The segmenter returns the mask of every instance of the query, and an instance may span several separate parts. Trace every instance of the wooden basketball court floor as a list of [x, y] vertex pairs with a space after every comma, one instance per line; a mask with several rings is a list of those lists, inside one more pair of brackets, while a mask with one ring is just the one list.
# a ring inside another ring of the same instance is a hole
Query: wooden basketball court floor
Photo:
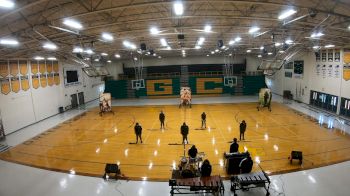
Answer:
[[[256, 103], [250, 103], [193, 105], [191, 109], [179, 108], [175, 105], [153, 106], [124, 106], [113, 107], [115, 115], [108, 113], [100, 117], [98, 107], [94, 108], [47, 131], [1, 154], [0, 159], [46, 169], [90, 176], [103, 176], [105, 163], [119, 163], [123, 176], [135, 180], [146, 180], [167, 181], [171, 176], [171, 169], [177, 165], [184, 152], [180, 127], [183, 122], [189, 125], [190, 132], [188, 137], [190, 144], [186, 146], [186, 154], [191, 145], [195, 144], [199, 151], [205, 153], [205, 159], [209, 160], [213, 168], [212, 175], [220, 175], [227, 178], [223, 153], [229, 151], [230, 143], [234, 137], [239, 138], [239, 123], [244, 119], [247, 123], [246, 140], [239, 142], [239, 151], [249, 150], [254, 160], [254, 170], [260, 170], [260, 167], [267, 172], [273, 174], [318, 167], [344, 161], [350, 160], [350, 137], [345, 132], [335, 129], [329, 129], [325, 126], [320, 126], [318, 121], [291, 109], [281, 104], [273, 102], [271, 113], [265, 108], [257, 112]], [[292, 150], [298, 150], [303, 152], [304, 158], [303, 165], [299, 165], [297, 160], [294, 164], [289, 164], [288, 157]], [[133, 129], [135, 122], [139, 122], [143, 128], [143, 144], [128, 144], [136, 140]], [[158, 116], [162, 109], [166, 116], [166, 129], [161, 131]], [[207, 129], [200, 129], [201, 123], [200, 115], [204, 111], [207, 115]]]

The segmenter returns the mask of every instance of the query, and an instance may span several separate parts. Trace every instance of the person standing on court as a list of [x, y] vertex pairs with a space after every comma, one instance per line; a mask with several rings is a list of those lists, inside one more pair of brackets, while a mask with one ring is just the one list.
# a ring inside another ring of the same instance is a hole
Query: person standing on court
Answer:
[[204, 111], [201, 115], [202, 123], [201, 129], [202, 128], [206, 128], [206, 115]]
[[189, 128], [186, 124], [185, 121], [181, 127], [181, 132], [183, 139], [182, 144], [186, 143], [185, 142], [186, 139], [187, 145], [189, 143], [187, 137], [189, 132]]
[[136, 144], [138, 143], [138, 139], [139, 137], [142, 144], [142, 136], [141, 138], [142, 132], [142, 128], [137, 121], [136, 124], [134, 128], [134, 129], [136, 136]]
[[165, 128], [164, 124], [165, 118], [165, 116], [162, 110], [159, 115], [160, 125], [160, 129], [164, 129]]
[[246, 130], [246, 125], [247, 127], [245, 120], [243, 120], [240, 124], [240, 139], [241, 141], [243, 137], [243, 141], [244, 139], [245, 141], [244, 134]]
[[239, 146], [239, 144], [237, 142], [237, 138], [235, 138], [234, 137], [233, 142], [230, 146], [230, 153], [234, 153], [238, 152]]

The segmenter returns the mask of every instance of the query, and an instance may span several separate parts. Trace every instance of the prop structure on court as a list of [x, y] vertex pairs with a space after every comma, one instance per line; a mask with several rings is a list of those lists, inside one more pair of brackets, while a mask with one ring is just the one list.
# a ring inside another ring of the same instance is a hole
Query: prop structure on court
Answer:
[[259, 97], [259, 101], [258, 106], [257, 108], [259, 112], [260, 108], [267, 107], [268, 107], [269, 111], [271, 111], [271, 105], [272, 93], [270, 89], [266, 88], [262, 88], [261, 90], [260, 88]]
[[180, 93], [180, 98], [181, 98], [179, 107], [184, 106], [189, 106], [191, 109], [191, 102], [192, 98], [191, 93], [191, 89], [188, 87], [182, 87]]

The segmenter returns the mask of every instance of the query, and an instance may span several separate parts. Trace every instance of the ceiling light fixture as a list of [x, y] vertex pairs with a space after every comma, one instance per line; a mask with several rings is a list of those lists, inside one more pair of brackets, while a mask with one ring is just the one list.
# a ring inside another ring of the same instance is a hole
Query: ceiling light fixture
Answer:
[[163, 57], [159, 56], [157, 57], [160, 59]]
[[211, 51], [211, 54], [215, 54], [215, 52], [213, 51]]
[[72, 52], [75, 53], [82, 53], [83, 51], [84, 50], [80, 47], [74, 47]]
[[230, 40], [229, 43], [229, 45], [231, 45], [235, 44], [235, 41], [234, 40]]
[[16, 40], [12, 39], [0, 39], [0, 44], [3, 45], [17, 45], [20, 43]]
[[201, 49], [201, 46], [197, 45], [196, 44], [195, 49]]
[[205, 39], [204, 37], [200, 37], [197, 44], [200, 46], [201, 45], [204, 43]]
[[124, 42], [123, 40], [123, 45], [128, 48], [135, 49], [136, 49], [136, 45], [126, 40]]
[[150, 32], [152, 35], [156, 35], [160, 33], [158, 29], [159, 28], [153, 27], [150, 28]]
[[261, 58], [262, 56], [263, 55], [258, 55], [258, 58]]
[[169, 46], [167, 46], [167, 50], [171, 50], [171, 47]]
[[106, 62], [110, 63], [113, 61], [109, 60]]
[[55, 61], [58, 60], [54, 57], [48, 57], [47, 60]]
[[184, 8], [182, 2], [175, 2], [173, 6], [175, 14], [178, 15], [178, 16], [183, 14], [184, 10]]
[[319, 46], [313, 46], [313, 49], [319, 49], [321, 47]]
[[280, 14], [278, 17], [279, 20], [282, 20], [291, 16], [297, 12], [297, 11], [293, 9], [289, 9], [291, 10], [288, 10]]
[[85, 52], [84, 53], [90, 54], [94, 54], [94, 53], [91, 49], [87, 49], [83, 51]]
[[245, 52], [250, 53], [251, 53], [251, 50], [249, 49]]
[[77, 21], [70, 19], [66, 19], [63, 21], [63, 25], [64, 24], [75, 29], [78, 29], [79, 30], [83, 28], [83, 26]]
[[281, 43], [277, 42], [275, 44], [276, 47], [281, 46]]
[[7, 8], [12, 8], [16, 5], [15, 4], [13, 1], [7, 0], [0, 0], [0, 7]]
[[241, 41], [242, 38], [240, 37], [236, 37], [234, 41], [237, 42]]
[[211, 32], [212, 27], [210, 25], [206, 25], [204, 28], [204, 32], [208, 32], [206, 33]]
[[102, 38], [106, 41], [113, 41], [114, 39], [114, 37], [109, 33], [102, 33]]
[[57, 48], [57, 47], [54, 43], [48, 42], [46, 43], [44, 43], [43, 48], [51, 50], [56, 50]]
[[292, 44], [294, 42], [290, 39], [289, 39], [284, 42], [287, 44]]
[[160, 41], [162, 46], [167, 47], [165, 46], [169, 46], [168, 45], [167, 41], [163, 38], [161, 38]]
[[273, 53], [272, 52], [268, 52], [268, 55], [272, 55]]
[[263, 50], [264, 48], [264, 46], [262, 46], [261, 45], [260, 50]]
[[99, 59], [97, 58], [93, 60], [96, 62], [99, 62]]
[[331, 48], [336, 46], [332, 44], [331, 44], [327, 45], [326, 44], [325, 48]]
[[106, 53], [101, 53], [102, 56], [108, 56], [108, 54]]
[[115, 54], [116, 59], [117, 58], [121, 58], [122, 57], [118, 54]]
[[40, 60], [44, 60], [45, 58], [40, 56], [36, 56], [35, 58], [34, 56], [34, 59], [39, 61]]
[[320, 37], [324, 35], [322, 32], [316, 32], [318, 33], [313, 33], [311, 34], [311, 38], [315, 38]]
[[249, 33], [252, 34], [257, 32], [261, 29], [258, 27], [252, 27], [249, 29]]
[[215, 52], [219, 52], [219, 49], [216, 49]]

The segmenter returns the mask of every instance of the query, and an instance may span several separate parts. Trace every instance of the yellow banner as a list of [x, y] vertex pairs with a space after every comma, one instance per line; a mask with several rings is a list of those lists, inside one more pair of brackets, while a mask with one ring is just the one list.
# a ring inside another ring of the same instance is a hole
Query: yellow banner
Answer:
[[[196, 81], [196, 85], [197, 89], [196, 90], [197, 94], [219, 94], [223, 92], [223, 91], [222, 87], [216, 87], [215, 88], [216, 84], [220, 84], [219, 85], [223, 83], [223, 78], [197, 78]], [[210, 88], [206, 88], [206, 86], [210, 86], [208, 85], [212, 86]]]
[[343, 70], [343, 79], [346, 81], [350, 80], [350, 65], [344, 65]]
[[147, 95], [171, 95], [173, 92], [172, 83], [172, 79], [164, 79], [162, 80], [147, 80], [146, 83], [147, 91]]

